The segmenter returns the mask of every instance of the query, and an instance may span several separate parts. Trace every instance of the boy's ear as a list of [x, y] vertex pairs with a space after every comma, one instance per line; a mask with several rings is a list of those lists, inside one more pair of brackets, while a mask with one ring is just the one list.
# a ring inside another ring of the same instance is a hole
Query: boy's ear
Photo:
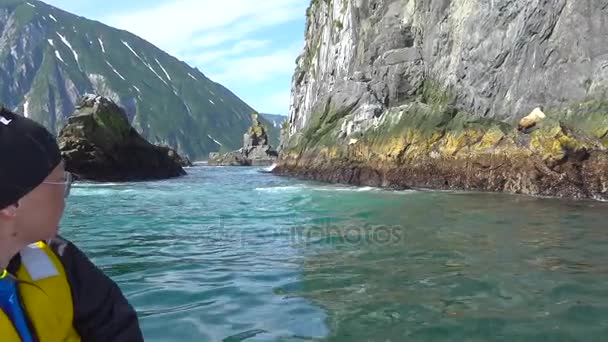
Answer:
[[12, 219], [16, 217], [20, 203], [18, 201], [17, 203], [10, 205], [9, 206], [5, 208], [0, 210], [0, 219]]

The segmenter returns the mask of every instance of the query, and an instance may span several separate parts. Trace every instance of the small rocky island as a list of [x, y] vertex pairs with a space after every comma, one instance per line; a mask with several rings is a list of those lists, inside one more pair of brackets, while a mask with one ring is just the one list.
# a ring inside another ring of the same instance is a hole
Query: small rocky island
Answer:
[[259, 120], [259, 114], [255, 112], [252, 115], [252, 125], [244, 136], [243, 147], [238, 150], [223, 154], [215, 152], [209, 154], [208, 164], [214, 166], [269, 166], [276, 162], [279, 153], [269, 144], [269, 140], [266, 129]]
[[129, 123], [125, 111], [110, 99], [101, 96], [88, 94], [82, 98], [75, 111], [59, 134], [58, 141], [68, 171], [74, 173], [79, 179], [86, 180], [119, 182], [124, 181], [136, 181], [164, 179], [181, 176], [187, 174], [181, 166], [189, 166], [190, 162], [186, 159], [181, 158], [174, 149], [164, 146], [157, 146], [150, 143], [141, 136]]

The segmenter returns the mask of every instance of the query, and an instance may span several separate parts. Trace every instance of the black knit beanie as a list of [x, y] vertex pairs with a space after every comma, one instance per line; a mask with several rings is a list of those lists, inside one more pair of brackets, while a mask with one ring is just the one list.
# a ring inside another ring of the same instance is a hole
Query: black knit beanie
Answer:
[[61, 161], [61, 154], [54, 136], [45, 128], [34, 121], [14, 113], [0, 106], [0, 210], [15, 203], [43, 182]]

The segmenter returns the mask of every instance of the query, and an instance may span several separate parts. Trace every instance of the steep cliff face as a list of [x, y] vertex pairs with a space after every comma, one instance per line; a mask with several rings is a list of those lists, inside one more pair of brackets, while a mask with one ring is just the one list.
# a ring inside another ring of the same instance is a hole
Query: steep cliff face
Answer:
[[[528, 0], [313, 0], [307, 12], [306, 46], [298, 61], [293, 80], [289, 135], [278, 172], [334, 181], [399, 187], [416, 186], [476, 189], [581, 197], [605, 197], [605, 171], [587, 169], [593, 160], [605, 160], [605, 139], [608, 134], [608, 107], [604, 101], [608, 84], [608, 46], [603, 42], [608, 35], [608, 0], [556, 1]], [[517, 133], [513, 124], [536, 108], [541, 106], [549, 119], [534, 132]], [[520, 159], [525, 164], [515, 171], [510, 167]], [[549, 185], [561, 178], [563, 187]]]

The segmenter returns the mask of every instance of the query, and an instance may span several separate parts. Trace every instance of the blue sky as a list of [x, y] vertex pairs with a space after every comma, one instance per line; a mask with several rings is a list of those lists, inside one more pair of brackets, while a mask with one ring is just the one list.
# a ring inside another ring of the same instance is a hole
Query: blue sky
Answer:
[[140, 36], [187, 63], [197, 67], [211, 79], [226, 86], [258, 111], [288, 115], [291, 77], [295, 67], [295, 60], [303, 46], [305, 18], [305, 10], [310, 0], [108, 0], [44, 0], [49, 4], [82, 16], [100, 21], [115, 27], [127, 30]]

